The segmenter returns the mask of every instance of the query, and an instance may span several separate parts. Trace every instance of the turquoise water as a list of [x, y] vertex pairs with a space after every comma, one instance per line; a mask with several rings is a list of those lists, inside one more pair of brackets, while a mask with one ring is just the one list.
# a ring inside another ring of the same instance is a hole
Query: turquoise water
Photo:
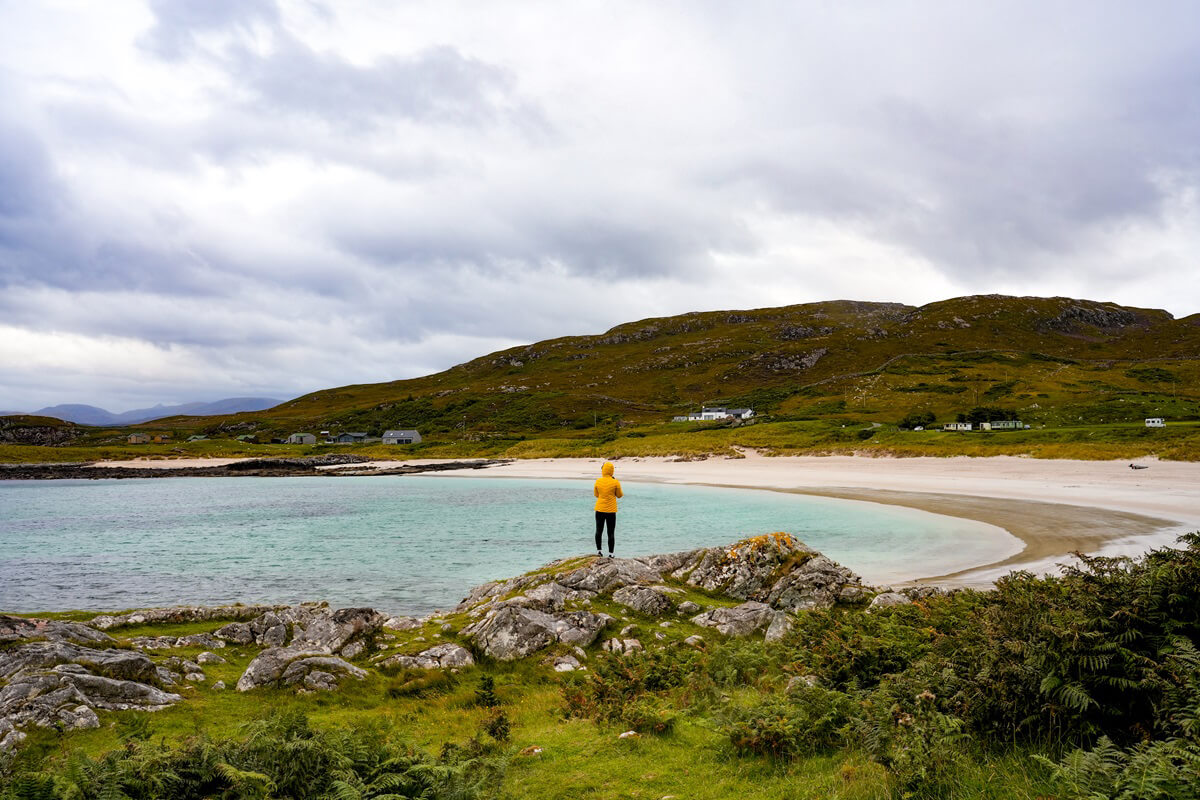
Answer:
[[[553, 559], [593, 552], [593, 527], [591, 481], [420, 476], [382, 477], [208, 478], [78, 481], [0, 481], [0, 610], [119, 609], [185, 603], [329, 601], [334, 606], [368, 605], [393, 613], [424, 613], [456, 604], [474, 584], [531, 570]], [[942, 572], [1001, 559], [1015, 550], [1011, 536], [977, 523], [898, 508], [763, 491], [652, 484], [627, 486], [617, 525], [617, 556], [631, 556], [731, 543], [739, 538], [783, 529], [875, 582]]]

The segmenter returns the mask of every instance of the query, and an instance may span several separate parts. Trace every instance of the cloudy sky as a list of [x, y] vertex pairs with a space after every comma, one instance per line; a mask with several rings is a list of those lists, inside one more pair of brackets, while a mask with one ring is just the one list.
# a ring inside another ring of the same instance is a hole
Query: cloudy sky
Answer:
[[972, 293], [1065, 295], [1164, 308], [1179, 316], [1200, 311], [1200, 16], [1192, 2], [737, 2], [378, 2], [362, 0], [0, 0], [0, 410], [84, 401], [113, 409], [239, 395], [291, 396], [317, 388], [422, 375], [502, 347], [690, 310], [757, 307], [838, 298], [923, 302]]

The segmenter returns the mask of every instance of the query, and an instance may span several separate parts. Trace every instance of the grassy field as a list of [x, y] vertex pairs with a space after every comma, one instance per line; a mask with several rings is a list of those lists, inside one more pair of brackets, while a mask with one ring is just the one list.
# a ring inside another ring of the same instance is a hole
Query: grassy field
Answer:
[[1159, 430], [1137, 423], [1113, 423], [1040, 428], [1019, 431], [979, 432], [907, 431], [890, 424], [874, 428], [868, 420], [765, 421], [736, 427], [718, 423], [669, 423], [632, 426], [616, 431], [572, 431], [570, 435], [493, 435], [459, 439], [434, 436], [416, 446], [354, 445], [258, 445], [226, 440], [209, 440], [172, 444], [69, 446], [0, 445], [0, 463], [81, 462], [137, 458], [224, 457], [290, 457], [344, 452], [384, 459], [439, 458], [540, 458], [553, 457], [738, 456], [733, 447], [750, 447], [769, 455], [956, 456], [982, 457], [1000, 455], [1093, 460], [1128, 459], [1150, 456], [1168, 460], [1200, 461], [1200, 422], [1175, 422]]
[[[258, 650], [252, 647], [226, 647], [218, 652], [228, 663], [205, 666], [207, 682], [183, 687], [184, 702], [148, 716], [140, 712], [102, 712], [100, 729], [62, 733], [49, 729], [33, 729], [11, 770], [58, 771], [80, 755], [96, 759], [129, 750], [131, 736], [170, 746], [205, 737], [219, 741], [244, 735], [246, 723], [292, 712], [303, 713], [315, 729], [379, 726], [394, 738], [436, 755], [448, 747], [478, 741], [506, 763], [502, 782], [490, 796], [507, 798], [605, 800], [620, 798], [744, 798], [756, 800], [790, 800], [794, 798], [844, 798], [848, 800], [880, 800], [901, 796], [892, 774], [865, 754], [852, 749], [789, 760], [737, 753], [718, 721], [724, 709], [751, 704], [765, 693], [778, 695], [787, 676], [782, 671], [707, 698], [680, 696], [672, 711], [680, 716], [669, 732], [624, 739], [617, 738], [629, 725], [567, 716], [563, 690], [584, 675], [563, 676], [531, 660], [514, 664], [486, 663], [456, 675], [382, 674], [374, 672], [364, 682], [346, 681], [338, 692], [298, 695], [290, 690], [263, 689], [247, 693], [211, 688], [219, 680], [232, 687]], [[1021, 748], [1005, 754], [989, 754], [961, 770], [956, 798], [1038, 798], [1048, 794], [1047, 773]], [[512, 726], [508, 739], [497, 741], [482, 731], [493, 711], [474, 702], [483, 675], [492, 676], [501, 709]], [[143, 625], [114, 632], [122, 641], [134, 636], [185, 635], [219, 627], [220, 621], [179, 625]], [[653, 620], [641, 619], [637, 635], [652, 641], [654, 629], [669, 635], [664, 645], [679, 647], [683, 637], [699, 631], [711, 641], [722, 637], [684, 622], [662, 630]], [[416, 651], [431, 641], [437, 628], [398, 632], [394, 651]], [[201, 647], [156, 651], [156, 656], [196, 657]], [[45, 616], [86, 619], [92, 614], [69, 613]], [[535, 756], [521, 754], [532, 746], [543, 750]], [[137, 716], [149, 721], [148, 726], [133, 724]], [[694, 595], [713, 606], [714, 597]]]

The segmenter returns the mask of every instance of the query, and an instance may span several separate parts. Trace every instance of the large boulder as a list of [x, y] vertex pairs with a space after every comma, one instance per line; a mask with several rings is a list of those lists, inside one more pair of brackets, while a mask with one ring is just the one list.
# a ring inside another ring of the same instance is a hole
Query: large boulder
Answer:
[[228, 619], [246, 621], [268, 612], [289, 608], [286, 606], [234, 606], [206, 607], [184, 606], [162, 608], [144, 609], [118, 615], [100, 615], [92, 619], [89, 624], [93, 627], [105, 630], [126, 626], [150, 623], [178, 623]]
[[0, 644], [16, 642], [41, 640], [55, 642], [69, 642], [79, 644], [112, 644], [114, 640], [104, 633], [81, 623], [0, 615]]
[[637, 585], [632, 585], [619, 588], [611, 595], [614, 601], [635, 611], [650, 616], [660, 616], [670, 611], [673, 605], [665, 587]]
[[70, 728], [98, 727], [99, 721], [93, 709], [157, 711], [180, 701], [180, 696], [138, 681], [116, 679], [95, 674], [79, 664], [67, 663], [47, 669], [28, 668], [15, 675], [0, 691], [0, 720], [9, 731], [12, 745], [21, 739], [11, 734], [19, 725], [32, 724], [46, 727], [58, 725]]
[[555, 615], [516, 605], [505, 603], [490, 611], [485, 617], [462, 630], [462, 635], [475, 643], [481, 652], [498, 660], [509, 661], [524, 657], [558, 642], [584, 646], [591, 644], [611, 617], [605, 614], [594, 614], [583, 610]]
[[745, 539], [730, 547], [700, 549], [672, 573], [673, 577], [708, 591], [720, 592], [738, 599], [759, 601], [780, 609], [791, 611], [831, 607], [838, 602], [856, 602], [863, 596], [860, 578], [852, 572], [800, 543], [784, 532]]
[[396, 655], [388, 658], [379, 663], [379, 667], [396, 667], [416, 669], [460, 668], [474, 665], [475, 661], [469, 650], [453, 643], [445, 643], [425, 650], [414, 656], [404, 655]]
[[557, 582], [570, 589], [604, 593], [622, 587], [642, 583], [655, 583], [661, 581], [661, 573], [641, 561], [633, 559], [598, 558], [588, 564], [556, 577]]
[[345, 652], [349, 646], [352, 653], [361, 652], [363, 640], [382, 630], [389, 618], [369, 608], [348, 608], [331, 610], [323, 606], [304, 604], [297, 606], [281, 607], [268, 611], [249, 621], [229, 623], [215, 632], [216, 639], [241, 645], [257, 644], [267, 648], [291, 647], [321, 650], [330, 653]]
[[691, 621], [700, 626], [713, 628], [724, 635], [740, 637], [749, 635], [772, 624], [780, 613], [767, 604], [755, 601], [750, 601], [734, 607], [726, 607], [716, 608], [693, 617]]
[[324, 657], [330, 655], [326, 650], [293, 646], [268, 648], [259, 653], [248, 666], [236, 685], [238, 691], [246, 691], [276, 684], [282, 677], [285, 671], [292, 662], [303, 659]]
[[158, 679], [154, 663], [143, 653], [119, 649], [95, 649], [65, 642], [36, 641], [0, 651], [0, 678], [8, 679], [20, 673], [40, 669], [45, 669], [64, 664], [76, 664], [85, 667], [94, 673], [116, 679], [154, 683]]

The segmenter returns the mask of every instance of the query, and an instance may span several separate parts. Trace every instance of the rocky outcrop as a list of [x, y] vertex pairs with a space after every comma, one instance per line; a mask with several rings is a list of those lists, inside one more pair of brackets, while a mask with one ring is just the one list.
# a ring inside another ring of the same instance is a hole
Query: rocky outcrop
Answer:
[[475, 665], [475, 661], [469, 650], [453, 643], [445, 643], [425, 650], [414, 656], [402, 655], [391, 656], [378, 663], [379, 667], [394, 667], [416, 669], [461, 668]]
[[478, 621], [463, 629], [462, 635], [470, 640], [487, 656], [503, 661], [509, 661], [524, 657], [558, 642], [586, 646], [595, 641], [600, 631], [612, 618], [606, 614], [595, 614], [585, 611], [577, 611], [554, 615], [517, 605], [501, 604]]
[[[329, 653], [344, 652], [347, 648], [380, 631], [388, 620], [386, 616], [368, 608], [352, 608], [331, 610], [324, 606], [306, 605], [277, 607], [245, 622], [233, 622], [218, 629], [214, 635], [217, 639], [240, 645], [255, 644], [266, 647], [280, 647], [287, 645], [322, 650]], [[351, 648], [356, 651], [345, 655], [352, 658], [362, 648]]]
[[[267, 612], [288, 609], [288, 606], [250, 606], [235, 605], [215, 607], [183, 606], [162, 608], [144, 609], [118, 615], [99, 615], [88, 622], [89, 626], [102, 630], [109, 630], [120, 627], [145, 624], [176, 623], [231, 619], [236, 620], [250, 620]], [[326, 605], [321, 604], [310, 607], [319, 608]]]
[[671, 575], [690, 585], [739, 599], [760, 601], [780, 610], [793, 611], [831, 607], [838, 603], [855, 603], [863, 600], [865, 591], [858, 576], [783, 532], [744, 540], [728, 548], [708, 548], [695, 551]]
[[[237, 690], [244, 691], [270, 685], [302, 685], [310, 689], [334, 689], [339, 676], [346, 675], [361, 679], [367, 673], [341, 658], [332, 658], [336, 653], [350, 659], [365, 651], [365, 640], [381, 631], [388, 617], [370, 608], [350, 608], [334, 610], [310, 606], [297, 606], [266, 613], [253, 621], [223, 627], [215, 634], [235, 641], [247, 638], [266, 647], [249, 665], [237, 683]], [[312, 678], [306, 676], [313, 670], [322, 674]], [[303, 662], [290, 673], [292, 663]]]
[[160, 669], [144, 653], [104, 646], [115, 644], [110, 636], [81, 624], [49, 620], [0, 617], [0, 641], [6, 645], [0, 653], [0, 751], [13, 748], [26, 737], [21, 728], [26, 725], [55, 726], [66, 729], [98, 727], [100, 723], [95, 710], [159, 710], [179, 701], [181, 696], [164, 690]]
[[82, 644], [112, 644], [114, 640], [110, 636], [81, 623], [0, 615], [0, 644], [11, 642], [40, 640], [77, 643]]
[[672, 609], [673, 605], [666, 589], [661, 587], [635, 585], [619, 588], [612, 595], [614, 601], [633, 610], [648, 616], [660, 616], [667, 613]]
[[747, 636], [757, 631], [767, 628], [773, 624], [780, 615], [786, 619], [786, 614], [774, 609], [769, 605], [755, 601], [750, 601], [737, 606], [716, 608], [693, 617], [690, 621], [700, 626], [713, 628], [726, 636]]

